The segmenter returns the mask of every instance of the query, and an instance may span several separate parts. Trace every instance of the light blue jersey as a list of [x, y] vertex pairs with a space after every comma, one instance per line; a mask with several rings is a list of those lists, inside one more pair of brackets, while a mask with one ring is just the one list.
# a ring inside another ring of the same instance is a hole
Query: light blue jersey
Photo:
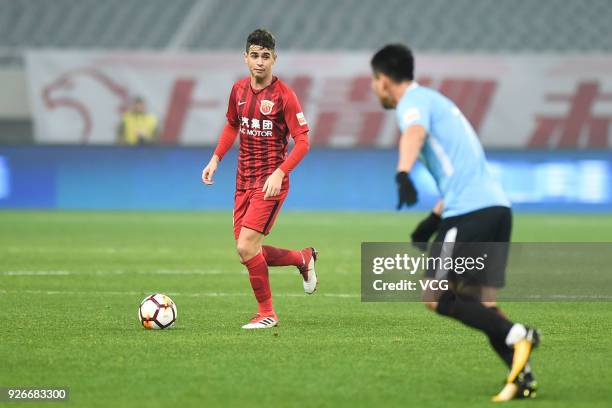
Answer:
[[463, 114], [453, 102], [435, 90], [420, 86], [414, 81], [407, 89], [399, 101], [396, 110], [399, 126], [402, 131], [413, 125], [422, 125], [427, 133], [420, 155], [420, 159], [434, 178], [444, 202], [443, 218], [460, 215], [483, 208], [494, 206], [511, 206], [500, 184], [493, 176], [486, 160], [483, 149], [472, 127]]

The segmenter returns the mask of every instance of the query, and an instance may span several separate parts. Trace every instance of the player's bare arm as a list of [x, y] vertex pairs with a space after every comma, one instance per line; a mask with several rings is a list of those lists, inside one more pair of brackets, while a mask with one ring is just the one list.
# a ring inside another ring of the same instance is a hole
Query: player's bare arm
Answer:
[[443, 211], [444, 205], [444, 203], [442, 199], [441, 199], [439, 200], [438, 200], [434, 207], [433, 206], [432, 213], [433, 213], [440, 217]]
[[409, 173], [417, 160], [426, 137], [426, 130], [420, 125], [413, 125], [406, 129], [401, 135], [399, 143], [399, 157], [396, 171]]
[[399, 155], [395, 180], [398, 188], [398, 199], [397, 210], [400, 210], [404, 205], [409, 206], [413, 205], [417, 202], [418, 196], [416, 189], [409, 175], [418, 157], [425, 140], [426, 134], [426, 130], [420, 125], [413, 125], [404, 130], [400, 138], [398, 149]]

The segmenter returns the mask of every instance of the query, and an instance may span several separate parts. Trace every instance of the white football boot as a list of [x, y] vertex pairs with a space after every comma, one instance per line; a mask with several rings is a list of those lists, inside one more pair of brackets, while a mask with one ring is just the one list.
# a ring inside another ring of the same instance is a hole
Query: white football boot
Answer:
[[316, 291], [317, 287], [318, 281], [315, 269], [315, 265], [317, 258], [318, 253], [315, 248], [309, 247], [311, 248], [306, 248], [301, 251], [304, 262], [304, 265], [298, 269], [303, 278], [303, 287], [306, 294], [312, 294]]
[[250, 322], [242, 326], [242, 329], [265, 329], [275, 327], [279, 324], [279, 320], [275, 313], [271, 315], [264, 316], [258, 313], [250, 320]]

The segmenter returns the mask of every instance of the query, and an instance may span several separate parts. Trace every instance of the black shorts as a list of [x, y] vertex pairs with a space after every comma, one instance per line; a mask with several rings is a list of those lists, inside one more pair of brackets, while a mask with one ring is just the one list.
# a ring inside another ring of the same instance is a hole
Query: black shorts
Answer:
[[426, 276], [430, 278], [447, 279], [457, 284], [468, 285], [487, 286], [501, 288], [505, 283], [505, 275], [512, 225], [512, 213], [510, 208], [499, 206], [485, 208], [457, 216], [442, 219], [438, 232], [428, 256], [440, 258], [449, 262], [441, 262], [427, 269]]

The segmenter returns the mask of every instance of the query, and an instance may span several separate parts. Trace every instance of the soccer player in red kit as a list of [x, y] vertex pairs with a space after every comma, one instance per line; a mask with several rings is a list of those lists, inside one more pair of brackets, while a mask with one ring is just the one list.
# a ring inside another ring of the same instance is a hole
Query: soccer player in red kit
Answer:
[[[250, 75], [236, 82], [233, 86], [230, 94], [227, 113], [227, 122], [221, 134], [219, 142], [212, 157], [202, 173], [202, 181], [208, 185], [213, 184], [213, 176], [220, 161], [240, 134], [239, 153], [233, 219], [237, 252], [242, 262], [248, 269], [250, 282], [259, 306], [258, 312], [242, 329], [262, 329], [276, 326], [279, 320], [273, 308], [268, 271], [269, 266], [295, 265], [302, 276], [304, 289], [307, 294], [315, 293], [317, 283], [315, 267], [317, 252], [312, 246], [301, 250], [290, 250], [263, 245], [264, 238], [270, 231], [289, 190], [289, 174], [309, 151], [308, 126], [296, 95], [286, 84], [272, 74], [272, 67], [276, 59], [274, 36], [266, 30], [257, 29], [248, 36], [244, 56]], [[290, 134], [296, 143], [287, 157], [287, 150]]]

